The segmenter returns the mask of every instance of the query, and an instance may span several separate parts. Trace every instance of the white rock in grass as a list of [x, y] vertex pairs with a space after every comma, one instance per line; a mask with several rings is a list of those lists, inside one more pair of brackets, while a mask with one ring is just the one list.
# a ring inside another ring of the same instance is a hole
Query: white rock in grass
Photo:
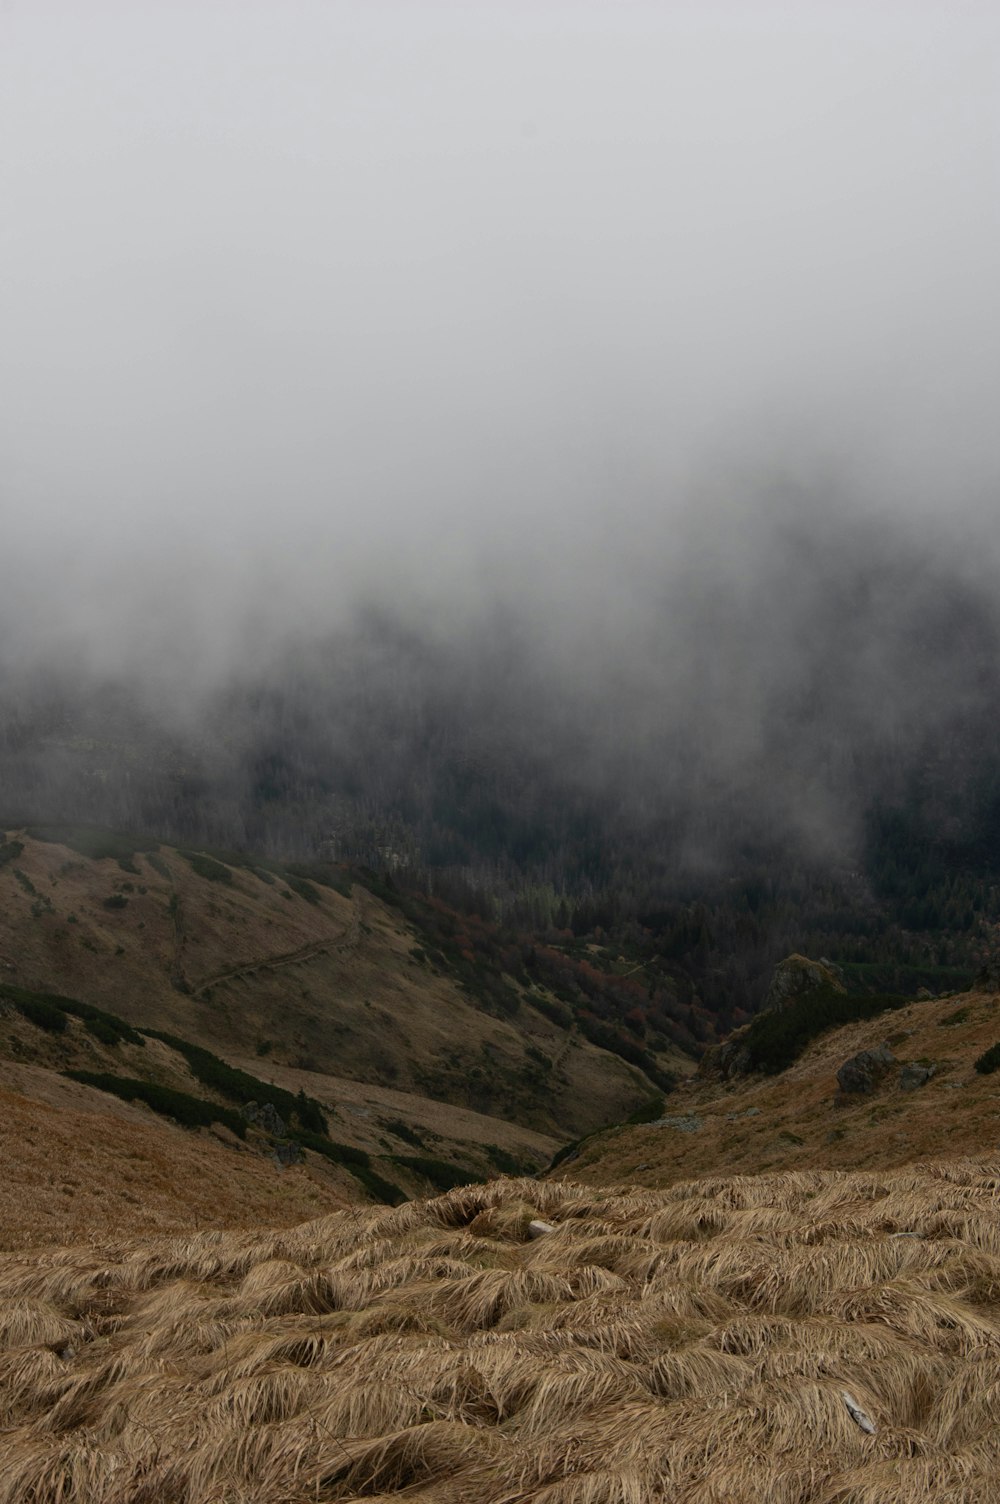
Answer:
[[872, 1420], [849, 1392], [845, 1390], [841, 1392], [843, 1400], [853, 1420], [866, 1434], [875, 1435], [876, 1427]]
[[528, 1224], [527, 1231], [529, 1238], [537, 1238], [555, 1231], [555, 1227], [547, 1222], [540, 1220], [533, 1220]]

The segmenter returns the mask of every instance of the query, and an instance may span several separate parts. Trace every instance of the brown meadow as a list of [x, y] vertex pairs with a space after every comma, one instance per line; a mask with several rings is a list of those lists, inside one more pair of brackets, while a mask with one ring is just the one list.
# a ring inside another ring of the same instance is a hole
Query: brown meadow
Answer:
[[[879, 1173], [813, 1170], [682, 1183], [665, 1190], [604, 1190], [554, 1182], [494, 1181], [392, 1209], [350, 1207], [285, 1231], [214, 1230], [180, 1237], [6, 1255], [0, 1265], [0, 1504], [274, 1504], [406, 1498], [453, 1504], [751, 1504], [765, 1497], [777, 1504], [974, 1504], [1000, 1498], [1000, 1167], [965, 1159]], [[530, 1239], [527, 1224], [541, 1216], [555, 1231]]]

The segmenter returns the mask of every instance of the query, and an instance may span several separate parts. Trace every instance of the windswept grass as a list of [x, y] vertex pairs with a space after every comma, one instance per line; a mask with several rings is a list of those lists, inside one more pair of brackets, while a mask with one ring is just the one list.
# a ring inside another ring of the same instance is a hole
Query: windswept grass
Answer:
[[[416, 1499], [450, 1504], [818, 1504], [991, 1504], [1000, 1474], [1000, 1256], [996, 1230], [1000, 1176], [992, 1166], [964, 1161], [880, 1175], [817, 1171], [598, 1193], [579, 1186], [522, 1180], [459, 1187], [435, 1199], [391, 1208], [351, 1208], [277, 1234], [210, 1233], [161, 1241], [52, 1251], [0, 1261], [0, 1414], [4, 1430], [0, 1504], [194, 1504]], [[532, 1214], [555, 1228], [535, 1240], [526, 1233]], [[875, 1428], [860, 1426], [844, 1396]]]

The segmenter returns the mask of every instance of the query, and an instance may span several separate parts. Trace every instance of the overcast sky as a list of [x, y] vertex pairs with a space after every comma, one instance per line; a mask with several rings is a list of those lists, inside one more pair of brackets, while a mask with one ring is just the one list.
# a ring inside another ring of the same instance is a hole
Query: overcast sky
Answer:
[[546, 573], [556, 602], [605, 579], [643, 580], [700, 516], [699, 547], [747, 535], [769, 477], [790, 476], [847, 506], [949, 518], [952, 529], [980, 527], [996, 510], [1000, 422], [1000, 8], [991, 3], [644, 3], [640, 0], [465, 0], [78, 1], [8, 0], [0, 9], [2, 591], [23, 640], [156, 641], [178, 611], [225, 656], [244, 629], [243, 604], [252, 593], [278, 621], [306, 621], [372, 578], [470, 598], [509, 567], [534, 580]]

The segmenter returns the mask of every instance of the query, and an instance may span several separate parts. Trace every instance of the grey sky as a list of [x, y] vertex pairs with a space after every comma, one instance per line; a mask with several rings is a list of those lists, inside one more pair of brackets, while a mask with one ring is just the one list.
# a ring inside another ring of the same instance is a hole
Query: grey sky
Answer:
[[372, 577], [471, 599], [503, 564], [545, 581], [557, 603], [612, 570], [641, 582], [680, 536], [721, 541], [772, 472], [839, 476], [852, 506], [948, 515], [975, 527], [990, 516], [1000, 467], [1000, 171], [1000, 10], [994, 4], [706, 3], [360, 3], [8, 0], [0, 12], [2, 350], [0, 380], [4, 592], [29, 643], [72, 633], [104, 653], [145, 650], [183, 618], [223, 662], [245, 632], [243, 605], [251, 595], [274, 622], [309, 622]]

